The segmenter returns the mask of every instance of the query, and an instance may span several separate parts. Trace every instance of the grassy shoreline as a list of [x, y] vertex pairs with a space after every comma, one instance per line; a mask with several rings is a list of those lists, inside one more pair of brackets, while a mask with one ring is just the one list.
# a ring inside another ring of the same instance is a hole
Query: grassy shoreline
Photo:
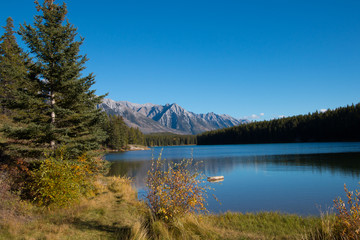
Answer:
[[331, 239], [323, 237], [329, 234], [330, 229], [334, 222], [334, 216], [329, 215], [322, 218], [318, 217], [302, 217], [295, 215], [284, 214], [273, 212], [263, 212], [254, 214], [248, 213], [244, 214], [228, 212], [223, 214], [210, 214], [206, 215], [190, 214], [170, 224], [162, 221], [153, 219], [145, 203], [138, 200], [136, 190], [132, 187], [130, 179], [115, 177], [99, 177], [96, 182], [96, 194], [89, 198], [85, 198], [66, 209], [42, 209], [14, 198], [2, 203], [0, 220], [0, 239], [251, 239]]

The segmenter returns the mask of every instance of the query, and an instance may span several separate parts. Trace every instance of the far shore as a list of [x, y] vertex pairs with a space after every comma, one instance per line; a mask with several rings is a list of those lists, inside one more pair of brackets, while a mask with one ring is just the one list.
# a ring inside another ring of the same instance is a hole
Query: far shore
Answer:
[[133, 144], [129, 145], [128, 146], [126, 150], [127, 151], [139, 151], [146, 150], [150, 150], [150, 148], [146, 146], [140, 145], [131, 145]]
[[104, 149], [99, 152], [102, 152], [106, 154], [107, 153], [127, 152], [128, 151], [135, 151], [150, 150], [150, 148], [146, 146], [142, 145], [138, 145], [130, 144], [125, 148], [119, 149]]

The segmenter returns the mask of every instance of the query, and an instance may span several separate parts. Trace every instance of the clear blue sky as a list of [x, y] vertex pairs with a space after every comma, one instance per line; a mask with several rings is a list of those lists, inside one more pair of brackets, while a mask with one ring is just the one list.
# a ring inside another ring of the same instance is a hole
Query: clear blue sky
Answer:
[[[77, 27], [80, 35], [86, 38], [81, 50], [90, 58], [86, 72], [93, 72], [97, 77], [94, 87], [98, 94], [109, 93], [109, 98], [139, 103], [147, 103], [162, 104], [175, 102], [188, 110], [198, 113], [212, 112], [231, 115], [238, 118], [263, 114], [259, 119], [270, 119], [281, 115], [290, 116], [360, 102], [360, 1], [304, 0], [225, 0], [221, 1], [207, 0], [155, 1], [141, 0], [73, 0], [67, 1], [69, 21]], [[5, 25], [6, 17], [11, 16], [14, 20], [17, 29], [22, 22], [32, 23], [36, 10], [32, 0], [3, 1], [0, 8], [1, 26]]]

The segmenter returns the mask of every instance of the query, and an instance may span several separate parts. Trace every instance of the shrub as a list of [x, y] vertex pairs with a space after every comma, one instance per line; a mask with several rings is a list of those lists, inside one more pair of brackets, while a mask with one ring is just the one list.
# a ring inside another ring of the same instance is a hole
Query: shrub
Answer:
[[6, 164], [0, 164], [0, 231], [5, 222], [14, 220], [17, 222], [29, 213], [31, 206], [27, 201], [21, 201], [21, 193], [20, 189], [25, 185], [26, 180], [29, 173], [28, 164], [20, 159], [18, 159]]
[[151, 168], [148, 172], [146, 184], [147, 184], [147, 197], [149, 206], [153, 214], [157, 217], [167, 222], [175, 220], [174, 218], [180, 217], [189, 212], [206, 212], [206, 193], [209, 188], [205, 183], [203, 176], [197, 169], [197, 165], [192, 165], [192, 159], [185, 159], [178, 163], [171, 162], [165, 165], [165, 161], [161, 159], [161, 153], [157, 160], [153, 160]]
[[6, 185], [9, 191], [18, 195], [21, 193], [21, 190], [24, 186], [27, 183], [30, 172], [29, 168], [30, 164], [26, 162], [21, 159], [17, 159], [12, 161], [8, 161], [8, 163], [4, 163], [0, 165], [0, 170], [1, 172], [4, 185], [0, 187], [1, 188], [5, 186]]
[[341, 236], [341, 239], [360, 239], [360, 207], [359, 203], [360, 193], [357, 189], [354, 194], [354, 192], [347, 189], [346, 184], [344, 184], [344, 189], [346, 193], [347, 199], [347, 205], [340, 197], [334, 201], [335, 208], [339, 211], [336, 216], [336, 224]]
[[60, 207], [64, 207], [73, 202], [79, 200], [80, 197], [91, 193], [93, 188], [93, 177], [97, 172], [100, 164], [99, 160], [91, 158], [84, 154], [74, 160], [69, 159], [64, 148], [60, 148], [51, 156], [47, 156], [45, 160], [41, 162], [39, 166], [30, 172], [30, 181], [25, 187], [25, 191], [27, 191], [31, 199], [40, 206], [48, 206], [52, 205]]
[[[9, 180], [9, 174], [7, 172], [3, 171], [0, 170], [0, 194], [1, 200], [2, 202], [10, 198], [11, 194], [10, 189], [11, 191]], [[2, 206], [3, 205], [0, 205], [0, 210]]]

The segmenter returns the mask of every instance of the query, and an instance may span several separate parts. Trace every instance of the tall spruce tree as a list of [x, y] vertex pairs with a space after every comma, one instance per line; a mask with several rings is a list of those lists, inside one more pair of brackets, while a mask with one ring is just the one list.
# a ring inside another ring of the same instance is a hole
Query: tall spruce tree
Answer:
[[37, 154], [47, 149], [53, 149], [60, 145], [66, 145], [75, 155], [86, 151], [97, 149], [106, 136], [100, 125], [104, 114], [96, 108], [104, 96], [96, 96], [95, 91], [90, 89], [95, 82], [92, 74], [83, 77], [81, 73], [85, 68], [86, 56], [81, 56], [79, 48], [84, 41], [83, 37], [77, 40], [76, 28], [66, 19], [67, 9], [65, 2], [61, 5], [55, 4], [53, 0], [45, 0], [42, 5], [35, 1], [37, 11], [43, 14], [35, 16], [34, 27], [27, 24], [22, 25], [19, 32], [30, 51], [33, 63], [28, 74], [28, 87], [22, 90], [28, 99], [23, 98], [23, 105], [18, 103], [18, 107], [25, 116], [18, 121], [24, 125], [19, 128], [8, 128], [7, 135], [19, 141], [24, 141], [28, 151]]
[[30, 148], [36, 149], [36, 141], [30, 140], [34, 130], [33, 126], [29, 126], [29, 115], [39, 116], [36, 111], [29, 111], [29, 106], [36, 106], [35, 102], [31, 98], [36, 95], [31, 94], [31, 92], [35, 93], [39, 90], [36, 84], [30, 84], [28, 76], [28, 71], [31, 63], [26, 55], [16, 42], [13, 20], [9, 16], [6, 26], [4, 27], [5, 31], [4, 35], [0, 39], [0, 98], [2, 121], [0, 124], [0, 131], [5, 132], [6, 140], [2, 142], [2, 148], [5, 155], [20, 156], [26, 152], [29, 156], [29, 145], [34, 145]]
[[27, 56], [18, 45], [14, 33], [15, 33], [14, 29], [13, 20], [10, 16], [9, 18], [7, 18], [4, 35], [0, 39], [0, 95], [1, 113], [9, 115], [10, 113], [9, 109], [9, 105], [13, 103], [17, 94], [17, 89], [23, 86], [25, 77], [27, 76]]

